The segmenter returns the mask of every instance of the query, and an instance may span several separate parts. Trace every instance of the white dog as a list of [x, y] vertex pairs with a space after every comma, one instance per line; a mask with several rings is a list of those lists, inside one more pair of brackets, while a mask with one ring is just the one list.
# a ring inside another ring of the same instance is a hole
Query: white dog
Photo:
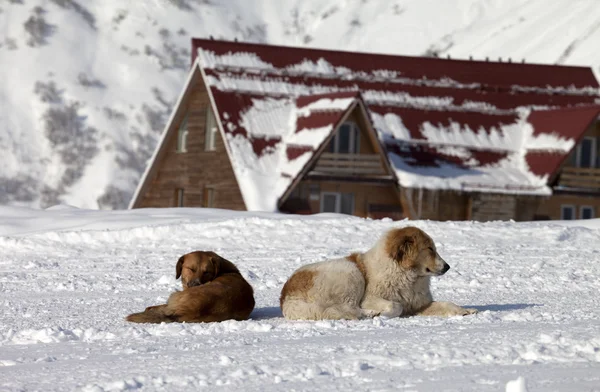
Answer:
[[284, 316], [288, 319], [316, 320], [323, 319], [354, 319], [377, 316], [392, 317], [416, 315], [445, 316], [466, 315], [476, 313], [476, 309], [466, 309], [452, 303], [433, 301], [430, 289], [430, 277], [443, 275], [451, 268], [438, 254], [433, 240], [423, 231], [415, 227], [406, 227], [399, 229], [393, 229], [384, 234], [372, 248], [364, 253], [354, 253], [345, 258], [329, 260], [303, 266], [294, 272], [283, 287], [280, 299], [280, 305]]

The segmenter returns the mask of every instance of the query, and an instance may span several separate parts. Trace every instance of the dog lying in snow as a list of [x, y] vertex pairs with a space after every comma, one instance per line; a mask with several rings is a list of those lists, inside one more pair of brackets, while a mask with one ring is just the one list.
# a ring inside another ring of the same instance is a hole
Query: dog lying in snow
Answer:
[[243, 277], [234, 264], [213, 252], [196, 251], [180, 257], [176, 265], [176, 279], [181, 278], [183, 290], [171, 294], [166, 304], [148, 307], [144, 312], [128, 315], [126, 321], [141, 323], [182, 322], [217, 322], [231, 319], [240, 320], [248, 319], [255, 305], [252, 287]]
[[407, 227], [393, 229], [384, 234], [372, 248], [364, 253], [354, 253], [344, 258], [330, 260], [306, 265], [295, 271], [285, 284], [281, 292], [280, 305], [286, 319], [318, 320], [323, 319], [354, 319], [377, 316], [393, 317], [414, 315], [441, 316], [466, 315], [476, 313], [476, 309], [466, 309], [452, 303], [433, 301], [430, 289], [430, 277], [443, 275], [451, 268], [438, 254], [433, 240], [423, 231], [415, 227]]

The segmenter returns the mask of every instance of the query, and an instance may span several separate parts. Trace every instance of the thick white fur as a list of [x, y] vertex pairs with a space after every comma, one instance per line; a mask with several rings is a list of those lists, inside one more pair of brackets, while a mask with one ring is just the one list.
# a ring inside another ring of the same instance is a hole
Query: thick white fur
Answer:
[[[434, 302], [430, 290], [430, 275], [423, 275], [424, 268], [405, 268], [399, 261], [392, 258], [386, 252], [387, 232], [369, 251], [358, 255], [358, 264], [362, 263], [363, 274], [355, 262], [345, 259], [334, 259], [303, 266], [293, 273], [307, 271], [313, 274], [313, 285], [306, 292], [297, 290], [282, 295], [281, 306], [284, 316], [289, 319], [317, 320], [322, 319], [354, 319], [377, 316], [390, 317], [407, 316], [417, 314], [423, 315], [446, 316], [465, 315], [475, 313], [475, 309], [465, 309], [449, 302]], [[443, 272], [432, 275], [443, 274], [449, 267], [435, 250], [435, 246], [429, 237], [424, 233], [425, 238], [430, 240], [436, 258], [431, 257], [431, 267]]]
[[356, 319], [362, 316], [360, 305], [365, 288], [365, 279], [354, 263], [344, 259], [334, 259], [306, 265], [300, 268], [295, 272], [308, 271], [315, 273], [315, 277], [311, 288], [305, 293], [294, 293], [285, 298], [282, 304], [282, 312], [286, 318], [295, 319], [317, 320], [324, 319]]

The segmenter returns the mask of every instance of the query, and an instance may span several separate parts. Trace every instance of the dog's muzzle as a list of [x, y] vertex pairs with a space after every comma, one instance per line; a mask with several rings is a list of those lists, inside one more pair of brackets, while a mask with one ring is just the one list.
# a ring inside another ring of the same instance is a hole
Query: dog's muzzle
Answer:
[[440, 275], [444, 275], [450, 268], [450, 266], [445, 262], [444, 261], [444, 265], [440, 273]]
[[202, 283], [200, 279], [199, 278], [191, 280], [187, 283], [187, 287], [193, 287], [202, 285]]

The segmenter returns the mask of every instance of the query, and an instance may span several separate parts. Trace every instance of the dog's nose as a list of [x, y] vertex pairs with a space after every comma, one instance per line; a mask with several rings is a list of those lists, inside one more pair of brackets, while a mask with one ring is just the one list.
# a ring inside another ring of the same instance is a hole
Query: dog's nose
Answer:
[[442, 275], [446, 273], [450, 268], [450, 266], [448, 264], [444, 262], [444, 266], [441, 273]]
[[194, 279], [190, 281], [187, 284], [188, 287], [200, 286], [202, 284], [200, 280], [201, 279]]

